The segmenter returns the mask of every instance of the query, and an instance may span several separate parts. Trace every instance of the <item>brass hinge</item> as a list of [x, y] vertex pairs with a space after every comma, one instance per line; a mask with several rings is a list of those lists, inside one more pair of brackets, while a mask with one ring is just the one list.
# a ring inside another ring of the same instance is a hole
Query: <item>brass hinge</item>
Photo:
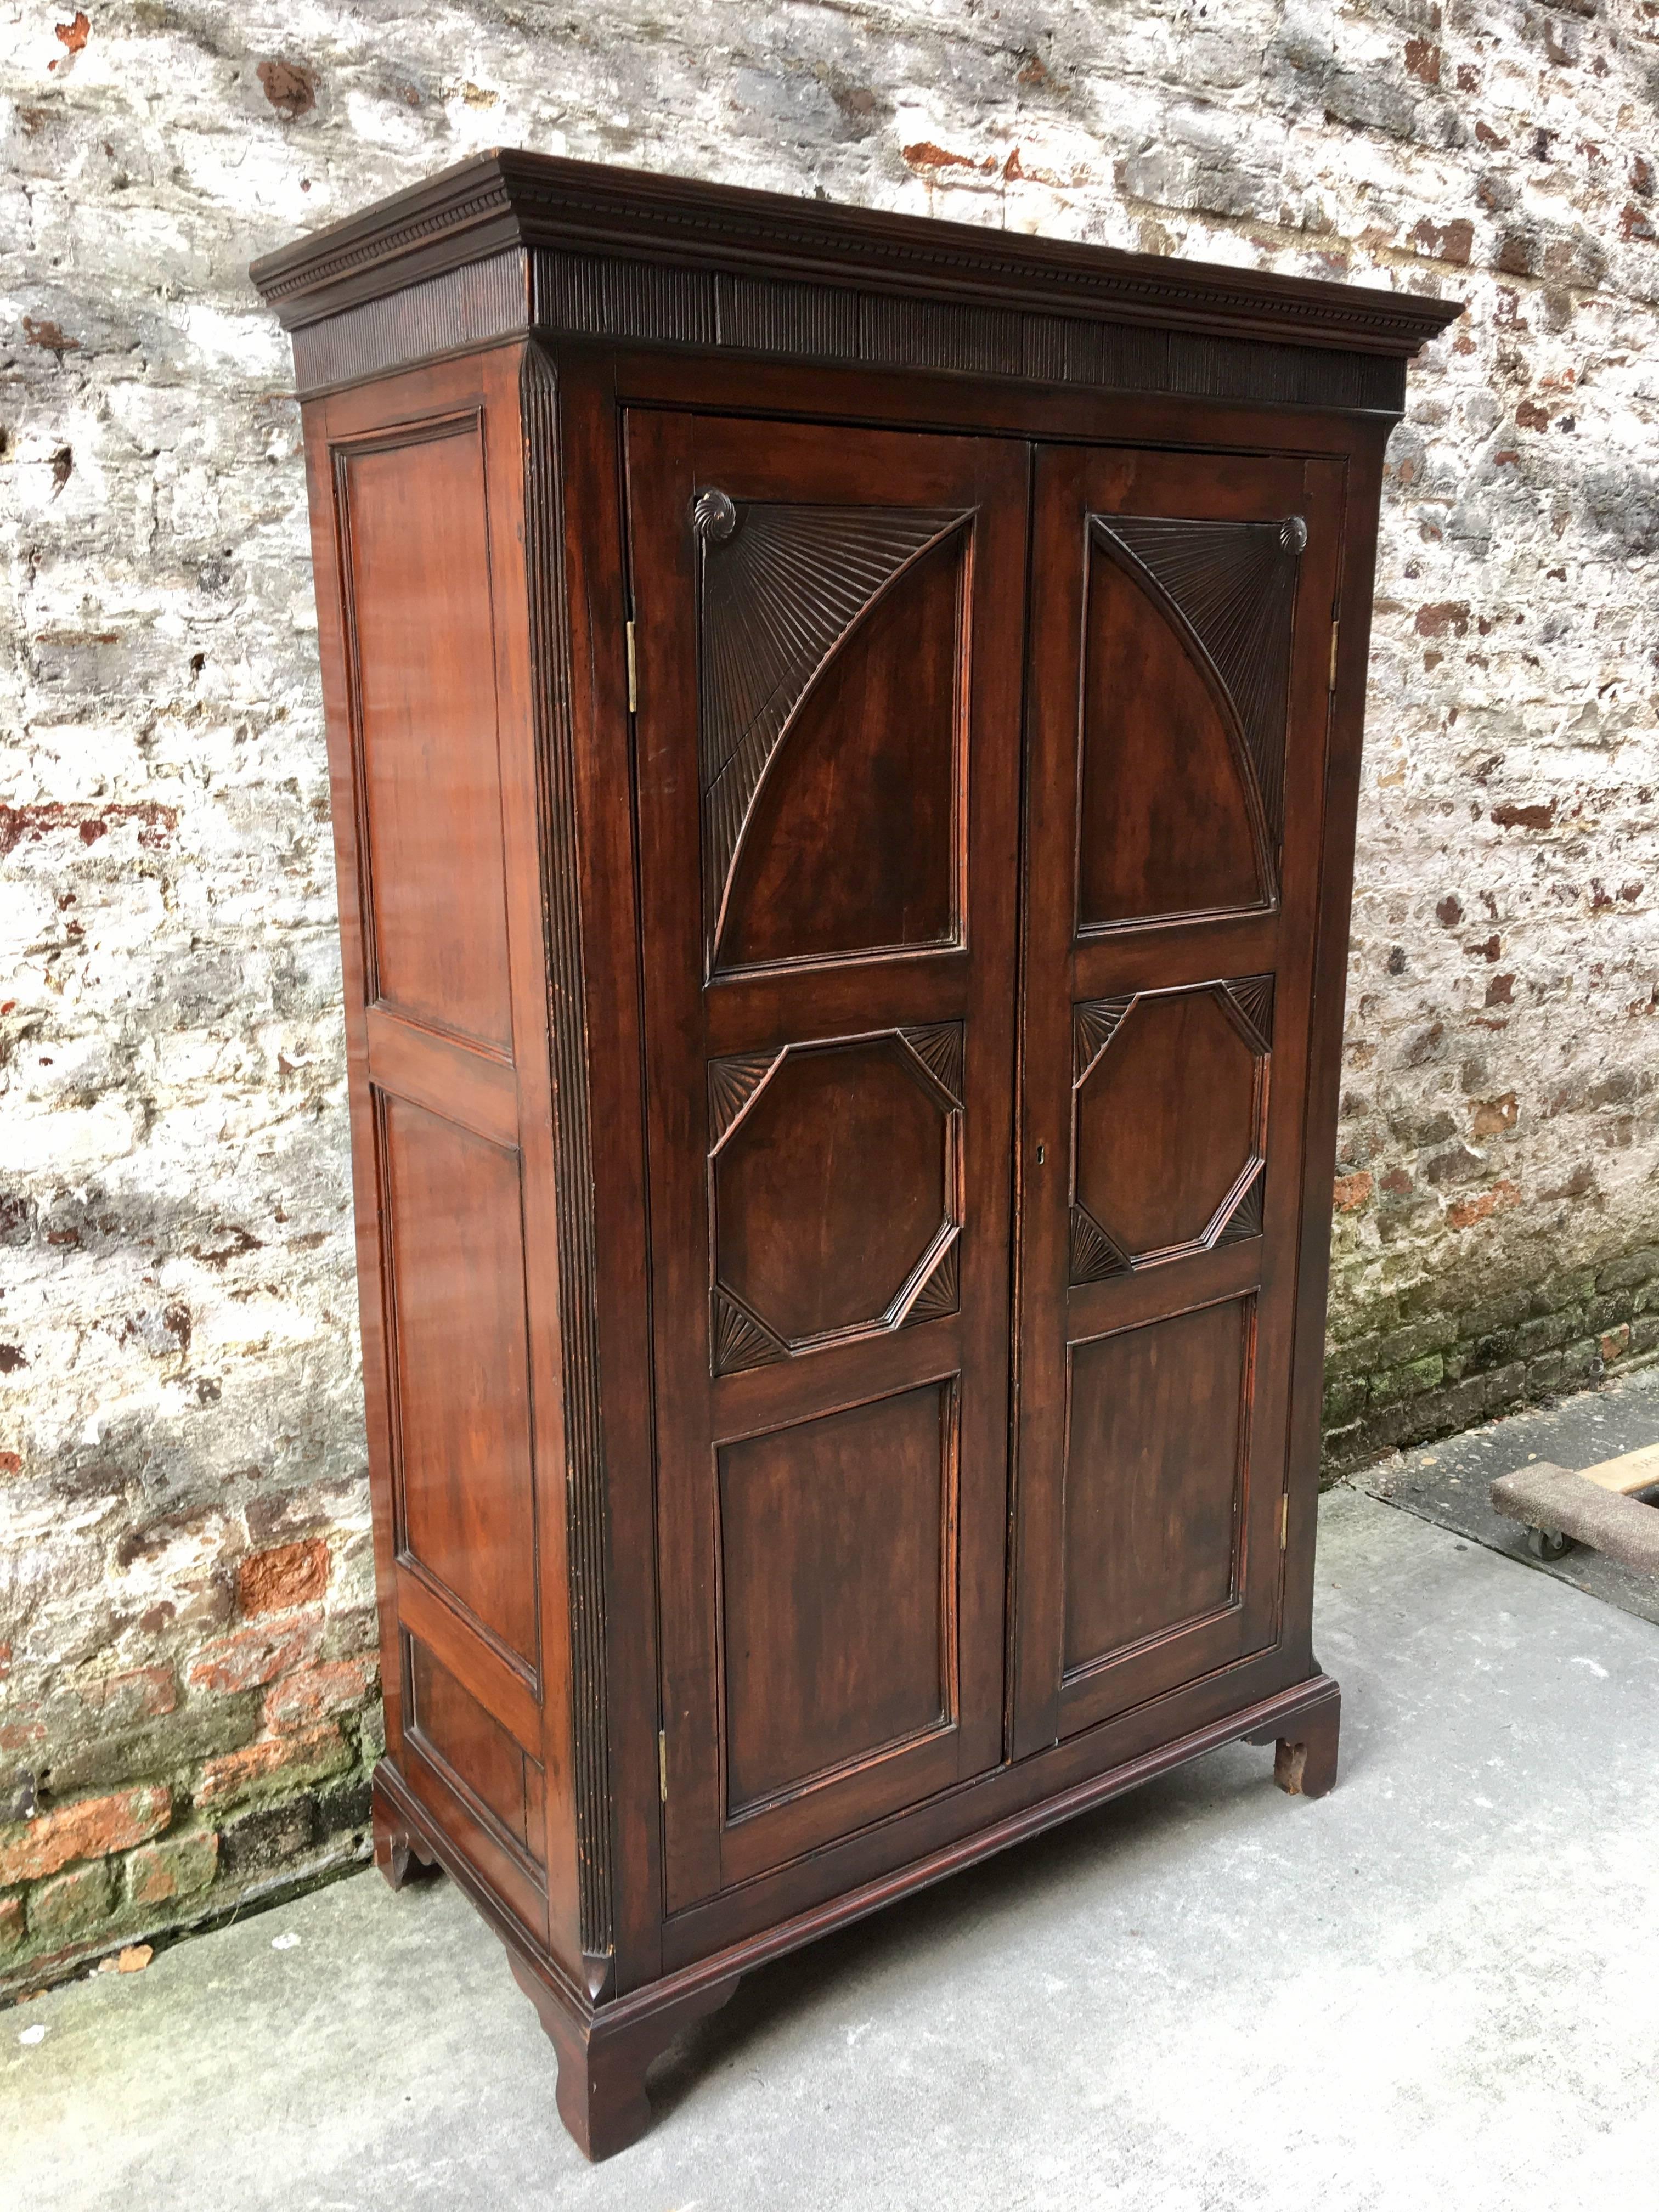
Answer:
[[1281, 1505], [1279, 1534], [1281, 1553], [1286, 1549], [1287, 1542], [1289, 1501], [1288, 1492], [1281, 1496]]
[[630, 619], [625, 625], [628, 696], [628, 710], [630, 714], [637, 713], [637, 678], [635, 623]]
[[665, 1743], [665, 1730], [659, 1729], [658, 1739], [659, 1788], [660, 1801], [665, 1804], [668, 1799], [668, 1790]]
[[1333, 621], [1331, 634], [1328, 683], [1328, 690], [1334, 693], [1336, 688], [1340, 631], [1340, 617]]

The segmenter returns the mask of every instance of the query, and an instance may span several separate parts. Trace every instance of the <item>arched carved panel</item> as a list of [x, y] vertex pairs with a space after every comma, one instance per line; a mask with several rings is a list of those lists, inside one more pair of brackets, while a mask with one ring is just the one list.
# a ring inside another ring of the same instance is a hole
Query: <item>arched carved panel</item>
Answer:
[[951, 939], [957, 927], [955, 864], [962, 610], [966, 515], [947, 511], [732, 502], [710, 491], [698, 501], [700, 696], [705, 932], [711, 969]]
[[1079, 916], [1085, 929], [1163, 915], [1247, 909], [1273, 901], [1282, 831], [1285, 723], [1297, 556], [1306, 535], [1299, 518], [1265, 524], [1096, 514], [1091, 520], [1083, 714]]
[[956, 1310], [958, 1301], [957, 1161], [960, 1112], [915, 1037], [952, 1069], [947, 1028], [957, 1030], [955, 1057], [959, 1085], [959, 1024], [909, 1035], [892, 1032], [826, 1045], [792, 1048], [763, 1063], [761, 1054], [710, 1064], [711, 1109], [743, 1093], [735, 1111], [711, 1118], [712, 1358], [717, 1374], [753, 1366], [865, 1329], [916, 1323]]
[[1071, 1277], [1074, 1283], [1098, 1280], [1123, 1269], [1206, 1248], [1227, 1237], [1259, 1233], [1268, 1059], [1267, 1041], [1243, 1010], [1241, 996], [1270, 1024], [1270, 977], [1081, 1004], [1074, 1009], [1074, 1104]]

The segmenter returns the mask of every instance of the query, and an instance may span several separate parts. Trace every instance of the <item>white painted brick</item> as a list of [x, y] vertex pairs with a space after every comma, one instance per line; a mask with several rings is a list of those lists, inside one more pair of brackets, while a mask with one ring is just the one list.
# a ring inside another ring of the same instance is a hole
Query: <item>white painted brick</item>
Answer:
[[[1655, 1144], [1659, 867], [1659, 120], [1650, 84], [1659, 47], [1625, 11], [1310, 0], [1082, 0], [1064, 10], [908, 0], [822, 10], [608, 0], [575, 16], [467, 0], [437, 13], [303, 1], [99, 0], [78, 54], [56, 34], [75, 9], [0, 0], [0, 543], [9, 600], [1, 660], [0, 1077], [0, 1755], [22, 1745], [65, 1664], [176, 1664], [222, 1620], [236, 1559], [283, 1530], [329, 1534], [350, 1605], [369, 1595], [331, 844], [298, 424], [283, 338], [246, 281], [247, 258], [489, 144], [514, 144], [1249, 266], [1467, 295], [1469, 313], [1416, 369], [1384, 498], [1352, 957], [1333, 1334], [1359, 1343], [1427, 1312], [1474, 1314], [1509, 1295], [1578, 1299], [1599, 1265], [1659, 1240]], [[278, 58], [314, 72], [316, 106], [292, 121], [272, 109], [257, 71]], [[1512, 1092], [1513, 1127], [1481, 1134], [1476, 1120]]]

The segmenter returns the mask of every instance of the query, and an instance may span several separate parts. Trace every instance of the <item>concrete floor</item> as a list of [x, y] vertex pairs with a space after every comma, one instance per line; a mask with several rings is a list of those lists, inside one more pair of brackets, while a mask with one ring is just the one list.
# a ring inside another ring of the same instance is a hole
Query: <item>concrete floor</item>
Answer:
[[1540, 1407], [1526, 1410], [1455, 1437], [1389, 1456], [1351, 1478], [1352, 1486], [1659, 1625], [1659, 1582], [1577, 1545], [1555, 1561], [1534, 1562], [1528, 1552], [1524, 1528], [1493, 1510], [1489, 1496], [1492, 1479], [1540, 1460], [1575, 1470], [1659, 1441], [1659, 1364]]
[[1268, 1753], [1236, 1747], [758, 1975], [659, 2066], [652, 2132], [606, 2166], [586, 2168], [555, 2119], [551, 2056], [493, 1940], [447, 1883], [392, 1894], [369, 1874], [161, 1954], [144, 1974], [94, 1978], [18, 2008], [0, 2026], [0, 2199], [8, 2208], [276, 2207], [296, 2212], [422, 2212], [422, 2207], [715, 2209], [1158, 2212], [1283, 2206], [1473, 2212], [1654, 2204], [1659, 2177], [1659, 1628], [1370, 1497], [1346, 1489], [1325, 1504], [1317, 1649], [1346, 1692], [1343, 1782], [1320, 1804], [1289, 1801], [1270, 1784]]

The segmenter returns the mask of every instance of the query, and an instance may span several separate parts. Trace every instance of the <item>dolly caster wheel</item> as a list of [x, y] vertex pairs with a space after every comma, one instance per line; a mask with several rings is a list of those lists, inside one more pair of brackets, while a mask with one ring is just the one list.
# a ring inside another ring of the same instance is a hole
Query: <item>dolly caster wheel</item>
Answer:
[[1527, 1530], [1527, 1543], [1528, 1551], [1534, 1559], [1548, 1561], [1559, 1559], [1574, 1547], [1572, 1540], [1559, 1531], [1534, 1527]]

